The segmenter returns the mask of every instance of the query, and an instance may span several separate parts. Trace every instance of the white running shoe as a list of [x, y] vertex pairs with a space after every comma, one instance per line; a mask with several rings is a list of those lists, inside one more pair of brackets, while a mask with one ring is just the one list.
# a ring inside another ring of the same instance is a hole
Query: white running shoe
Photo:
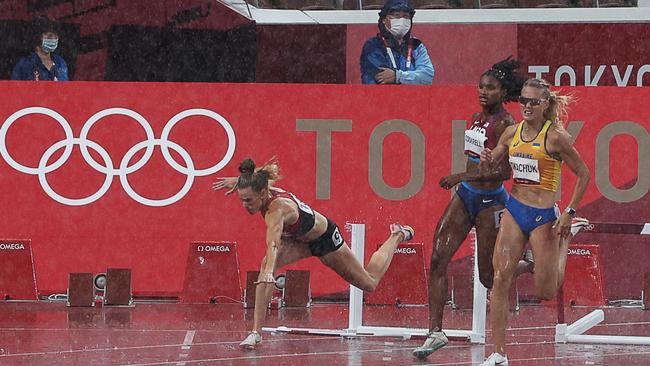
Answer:
[[506, 366], [508, 365], [508, 361], [507, 356], [504, 356], [496, 352], [494, 352], [479, 366], [495, 366], [499, 365], [502, 366]]
[[252, 331], [240, 344], [240, 347], [246, 349], [254, 349], [257, 344], [261, 343], [262, 339], [261, 335], [256, 331]]
[[585, 218], [576, 217], [572, 219], [571, 230], [572, 235], [576, 235], [580, 230], [581, 229], [586, 227], [589, 226], [589, 220]]
[[408, 241], [412, 239], [414, 235], [414, 231], [412, 227], [400, 225], [399, 223], [395, 223], [390, 225], [390, 228], [391, 234], [395, 234], [400, 232], [402, 233], [404, 237], [401, 241]]
[[437, 332], [431, 332], [428, 336], [423, 345], [414, 349], [413, 353], [415, 357], [422, 358], [426, 358], [438, 349], [442, 348], [448, 344], [448, 340], [446, 336], [441, 330]]

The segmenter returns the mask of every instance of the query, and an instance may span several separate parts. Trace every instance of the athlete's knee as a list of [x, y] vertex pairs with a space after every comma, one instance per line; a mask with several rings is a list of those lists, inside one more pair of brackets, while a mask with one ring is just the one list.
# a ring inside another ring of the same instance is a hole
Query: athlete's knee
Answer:
[[378, 281], [372, 280], [373, 279], [365, 281], [355, 285], [357, 287], [365, 292], [374, 292], [376, 289], [378, 285]]
[[492, 286], [495, 287], [499, 286], [500, 287], [509, 287], [511, 283], [513, 275], [511, 272], [503, 270], [497, 269], [495, 269], [492, 281]]
[[446, 273], [448, 264], [449, 262], [449, 258], [445, 258], [445, 256], [440, 253], [437, 249], [434, 250], [431, 257], [430, 264], [430, 270], [432, 274]]

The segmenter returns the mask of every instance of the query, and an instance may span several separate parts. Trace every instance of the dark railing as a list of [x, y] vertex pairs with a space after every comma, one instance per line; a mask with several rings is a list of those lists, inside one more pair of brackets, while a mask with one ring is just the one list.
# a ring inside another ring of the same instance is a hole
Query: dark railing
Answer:
[[[637, 7], [637, 0], [411, 0], [412, 5], [417, 9], [480, 9], [507, 8], [584, 8], [607, 7]], [[385, 1], [380, 0], [268, 0], [247, 0], [249, 4], [262, 9], [324, 10], [368, 10], [381, 9]]]

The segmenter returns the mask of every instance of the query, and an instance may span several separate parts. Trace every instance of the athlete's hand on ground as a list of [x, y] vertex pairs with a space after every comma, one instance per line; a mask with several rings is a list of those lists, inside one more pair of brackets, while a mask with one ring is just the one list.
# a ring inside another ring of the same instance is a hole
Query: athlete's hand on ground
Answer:
[[388, 68], [380, 67], [381, 72], [379, 72], [375, 75], [375, 79], [378, 84], [392, 84], [396, 83], [396, 71], [393, 70]]
[[264, 273], [262, 273], [258, 280], [254, 282], [255, 285], [263, 283], [266, 283], [275, 284], [275, 279], [272, 273], [268, 272]]
[[227, 189], [229, 190], [225, 192], [225, 195], [229, 195], [233, 193], [235, 189], [238, 179], [237, 177], [220, 177], [222, 178], [217, 178], [217, 181], [213, 183], [212, 188], [215, 191], [223, 189]]
[[556, 234], [561, 236], [562, 239], [568, 238], [571, 234], [571, 217], [568, 213], [563, 213], [556, 221], [552, 228]]
[[460, 176], [459, 174], [453, 174], [448, 176], [444, 177], [439, 181], [439, 185], [443, 188], [447, 190], [451, 189], [453, 187], [461, 181]]

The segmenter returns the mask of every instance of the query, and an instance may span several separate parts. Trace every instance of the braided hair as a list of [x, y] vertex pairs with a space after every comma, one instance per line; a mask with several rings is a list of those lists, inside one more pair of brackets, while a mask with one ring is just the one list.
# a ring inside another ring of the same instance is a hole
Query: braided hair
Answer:
[[509, 57], [496, 63], [488, 70], [484, 72], [482, 76], [491, 76], [500, 82], [502, 89], [506, 91], [506, 94], [503, 99], [504, 103], [516, 101], [519, 96], [520, 96], [523, 85], [525, 81], [525, 77], [520, 74], [516, 71], [520, 67], [520, 63], [517, 59], [512, 59], [512, 56]]

